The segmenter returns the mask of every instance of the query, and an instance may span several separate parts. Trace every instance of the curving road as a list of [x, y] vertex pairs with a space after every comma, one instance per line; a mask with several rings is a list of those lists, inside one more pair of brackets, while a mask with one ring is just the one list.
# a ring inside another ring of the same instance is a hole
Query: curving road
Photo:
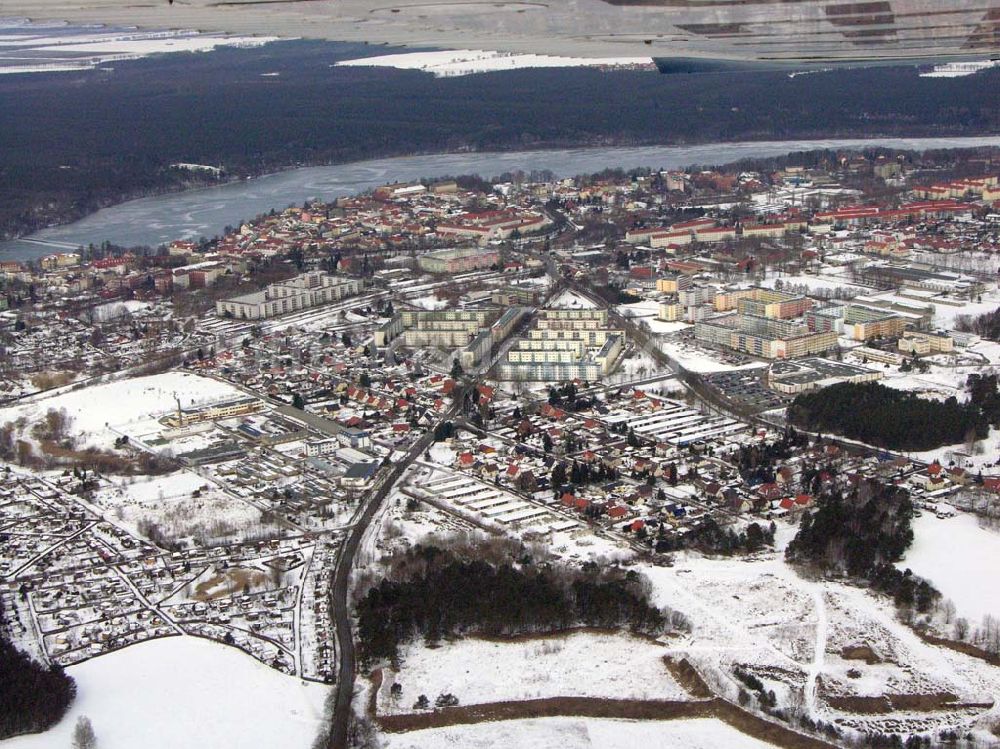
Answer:
[[333, 614], [339, 660], [338, 667], [336, 700], [327, 747], [331, 749], [347, 749], [352, 710], [353, 687], [357, 668], [352, 617], [347, 600], [351, 574], [360, 542], [387, 495], [406, 470], [433, 442], [433, 433], [437, 424], [454, 419], [461, 409], [465, 394], [470, 386], [455, 389], [453, 405], [441, 417], [409, 450], [402, 460], [396, 462], [389, 473], [383, 473], [373, 486], [363, 504], [355, 515], [351, 531], [341, 547], [337, 559], [335, 572], [329, 595], [330, 608]]

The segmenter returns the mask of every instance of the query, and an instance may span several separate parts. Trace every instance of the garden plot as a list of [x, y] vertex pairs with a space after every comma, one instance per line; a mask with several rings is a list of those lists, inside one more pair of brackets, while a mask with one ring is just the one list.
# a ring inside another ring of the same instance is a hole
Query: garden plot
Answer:
[[[464, 705], [555, 697], [581, 696], [649, 700], [687, 700], [687, 693], [668, 672], [663, 660], [664, 646], [652, 641], [623, 634], [577, 632], [561, 636], [496, 641], [473, 638], [462, 639], [433, 648], [414, 644], [404, 650], [401, 669], [397, 672], [385, 671], [378, 697], [378, 712], [383, 713], [408, 713], [420, 694], [426, 695], [432, 703], [440, 694], [452, 694]], [[391, 686], [395, 681], [403, 687], [399, 698], [391, 697]]]
[[243, 500], [233, 496], [192, 471], [183, 470], [165, 476], [122, 480], [108, 484], [95, 494], [95, 502], [106, 511], [107, 518], [142, 536], [156, 536], [161, 540], [175, 540], [192, 538], [201, 543], [209, 543], [238, 537], [242, 540], [273, 536], [277, 529], [272, 523], [264, 521], [260, 510]]

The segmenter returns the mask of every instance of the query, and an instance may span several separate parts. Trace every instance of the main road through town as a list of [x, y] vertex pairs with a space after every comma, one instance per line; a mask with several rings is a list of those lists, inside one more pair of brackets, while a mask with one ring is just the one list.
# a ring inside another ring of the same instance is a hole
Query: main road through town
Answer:
[[339, 659], [335, 706], [327, 745], [329, 749], [347, 749], [352, 713], [353, 688], [357, 667], [352, 618], [347, 599], [355, 556], [366, 531], [391, 490], [407, 469], [433, 443], [435, 427], [439, 424], [454, 419], [462, 409], [466, 393], [473, 389], [476, 382], [454, 390], [453, 405], [409, 450], [402, 459], [395, 462], [388, 473], [383, 473], [370, 490], [356, 514], [351, 530], [341, 547], [337, 559], [333, 582], [329, 593], [330, 607], [333, 614]]

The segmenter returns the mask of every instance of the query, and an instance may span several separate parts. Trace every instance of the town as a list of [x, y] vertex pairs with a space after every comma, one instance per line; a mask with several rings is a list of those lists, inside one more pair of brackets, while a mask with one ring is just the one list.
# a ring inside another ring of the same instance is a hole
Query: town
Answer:
[[[565, 565], [642, 566], [695, 627], [666, 644], [718, 698], [753, 707], [793, 731], [834, 742], [860, 737], [986, 736], [999, 684], [995, 594], [970, 591], [962, 569], [939, 558], [956, 539], [969, 539], [963, 554], [981, 554], [1000, 518], [1000, 158], [995, 151], [909, 153], [874, 149], [866, 152], [817, 152], [706, 169], [614, 171], [572, 178], [523, 174], [402, 183], [256, 216], [212, 239], [181, 239], [151, 251], [98, 245], [0, 265], [0, 453], [5, 477], [0, 493], [0, 599], [6, 636], [44, 663], [68, 668], [144, 641], [189, 635], [230, 645], [280, 673], [340, 689], [354, 668], [351, 609], [385, 557], [415, 549], [425, 537], [476, 536], [521, 544]], [[933, 603], [924, 604], [796, 578], [776, 550], [802, 554], [801, 526], [820, 516], [825, 497], [904, 490], [924, 559], [896, 565], [936, 586]], [[404, 714], [387, 678], [370, 696], [378, 712]], [[884, 426], [881, 408], [891, 409], [905, 428]], [[421, 664], [428, 685], [443, 675]], [[831, 415], [833, 397], [852, 405]]]

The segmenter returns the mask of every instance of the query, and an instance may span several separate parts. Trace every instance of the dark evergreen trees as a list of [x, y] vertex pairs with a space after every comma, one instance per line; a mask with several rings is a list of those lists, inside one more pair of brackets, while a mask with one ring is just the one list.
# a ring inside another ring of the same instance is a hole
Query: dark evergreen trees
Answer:
[[369, 663], [381, 659], [397, 659], [399, 645], [420, 635], [433, 642], [445, 637], [471, 633], [499, 636], [556, 631], [578, 625], [606, 627], [626, 626], [635, 632], [658, 633], [680, 617], [667, 615], [649, 603], [637, 573], [596, 569], [596, 565], [573, 571], [532, 564], [526, 556], [518, 564], [467, 558], [434, 546], [417, 546], [404, 555], [401, 574], [388, 576], [370, 589], [358, 605], [358, 629], [362, 662]]
[[893, 597], [897, 605], [926, 613], [940, 596], [930, 583], [894, 566], [903, 556], [913, 539], [911, 526], [913, 506], [906, 491], [895, 486], [873, 481], [863, 481], [847, 495], [834, 491], [819, 497], [815, 511], [804, 513], [797, 533], [786, 549], [786, 558], [790, 561], [806, 565], [828, 574], [846, 575], [852, 578], [866, 580], [875, 588]]
[[988, 422], [981, 409], [975, 403], [961, 404], [953, 397], [942, 402], [920, 398], [916, 395], [874, 383], [841, 383], [797, 396], [788, 409], [788, 420], [796, 426], [815, 431], [834, 433], [889, 449], [923, 451], [967, 441], [971, 436], [981, 440], [988, 435]]
[[[0, 637], [0, 739], [23, 734], [44, 731], [59, 721], [65, 714], [76, 693], [75, 681], [59, 667], [45, 667], [18, 649], [4, 637]], [[0, 608], [0, 632], [3, 624], [3, 612]]]

